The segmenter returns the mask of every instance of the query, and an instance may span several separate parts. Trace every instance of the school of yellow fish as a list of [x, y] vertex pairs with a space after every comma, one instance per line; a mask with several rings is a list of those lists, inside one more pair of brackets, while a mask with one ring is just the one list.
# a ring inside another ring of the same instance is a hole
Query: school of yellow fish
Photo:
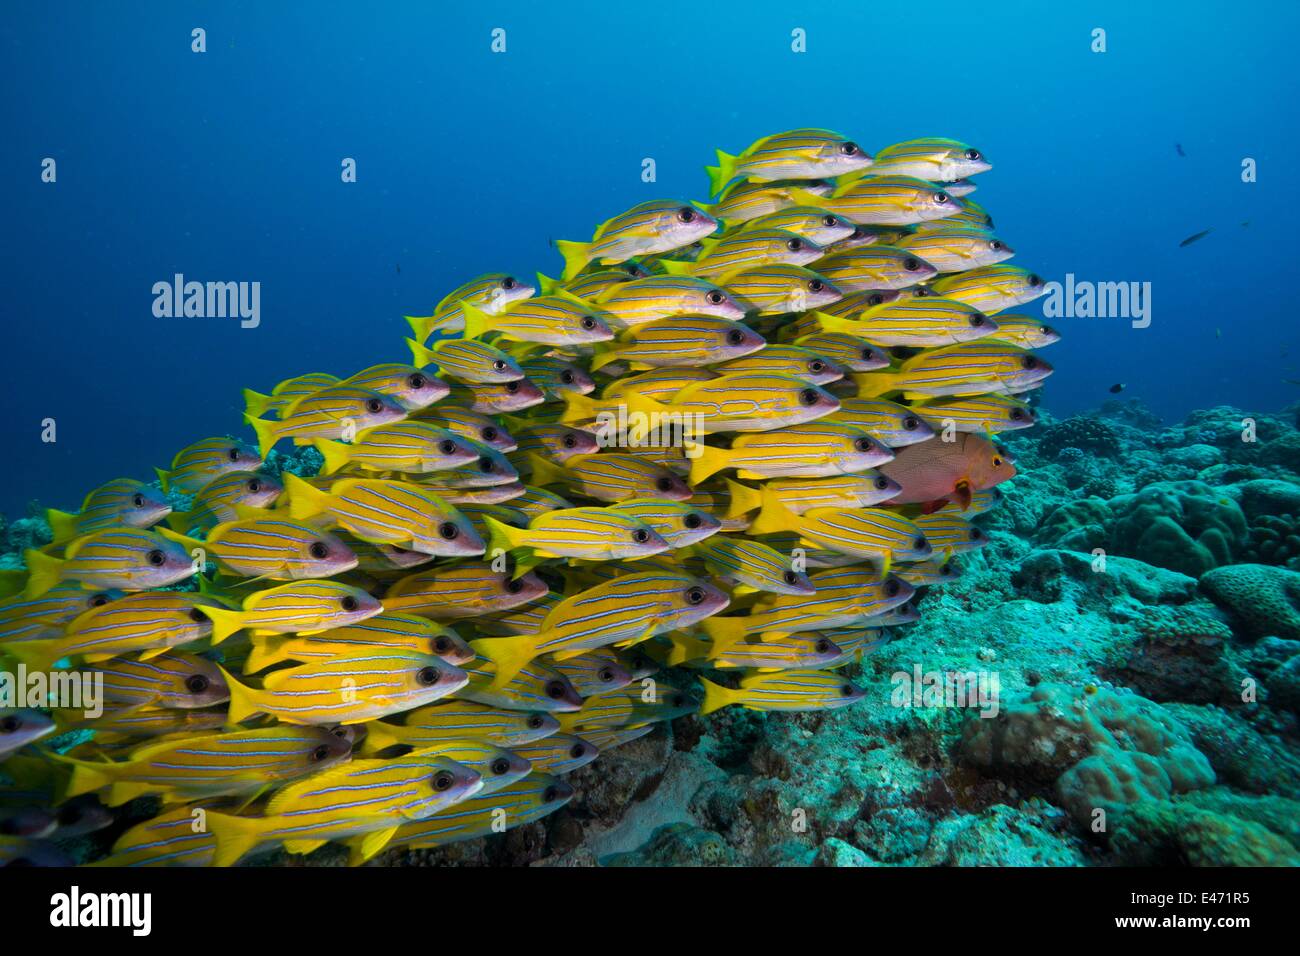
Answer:
[[[712, 202], [652, 200], [605, 221], [587, 241], [558, 241], [565, 264], [555, 277], [481, 276], [451, 291], [427, 315], [409, 317], [411, 364], [380, 364], [344, 378], [315, 371], [244, 396], [256, 444], [215, 436], [182, 448], [155, 483], [121, 478], [90, 492], [78, 513], [48, 512], [54, 542], [31, 552], [0, 606], [0, 659], [6, 672], [76, 673], [103, 682], [102, 714], [70, 706], [0, 710], [0, 864], [59, 862], [61, 840], [111, 826], [121, 804], [156, 797], [158, 812], [124, 830], [96, 866], [231, 865], [277, 847], [301, 855], [336, 840], [358, 864], [391, 847], [436, 847], [529, 823], [573, 797], [565, 775], [676, 716], [733, 706], [797, 712], [850, 705], [865, 694], [844, 671], [915, 618], [914, 592], [955, 578], [954, 557], [986, 544], [972, 517], [994, 506], [1015, 468], [997, 433], [1034, 424], [1028, 393], [1053, 371], [1035, 351], [1058, 338], [1042, 321], [1008, 311], [1045, 293], [1043, 279], [1020, 267], [971, 192], [990, 164], [976, 148], [947, 138], [914, 139], [871, 154], [837, 132], [803, 128], [766, 137], [709, 167]], [[323, 461], [318, 473], [259, 472], [274, 446], [314, 445]]]

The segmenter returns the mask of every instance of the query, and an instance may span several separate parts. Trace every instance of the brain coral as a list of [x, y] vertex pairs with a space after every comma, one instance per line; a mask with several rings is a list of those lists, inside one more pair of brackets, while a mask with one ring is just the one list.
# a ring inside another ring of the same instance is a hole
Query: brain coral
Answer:
[[1232, 613], [1248, 635], [1254, 637], [1275, 636], [1291, 640], [1300, 640], [1300, 573], [1281, 568], [1257, 564], [1242, 564], [1213, 570], [1201, 577], [1200, 586], [1213, 601]]
[[961, 747], [968, 761], [989, 769], [1015, 770], [1042, 781], [1055, 779], [1059, 801], [1082, 825], [1090, 823], [1094, 809], [1112, 810], [1211, 785], [1216, 779], [1207, 759], [1192, 745], [1189, 732], [1160, 706], [1144, 698], [1096, 687], [1085, 693], [1064, 684], [1042, 684], [1016, 700], [1004, 701], [996, 718], [973, 718], [965, 727]]

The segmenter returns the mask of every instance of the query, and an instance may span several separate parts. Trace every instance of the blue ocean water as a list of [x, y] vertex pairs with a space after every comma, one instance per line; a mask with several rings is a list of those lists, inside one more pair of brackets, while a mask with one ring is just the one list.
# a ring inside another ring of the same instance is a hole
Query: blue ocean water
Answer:
[[[486, 271], [558, 272], [552, 238], [586, 238], [595, 223], [649, 197], [707, 198], [702, 165], [769, 132], [807, 124], [843, 129], [870, 150], [920, 135], [949, 135], [978, 145], [995, 164], [976, 193], [1023, 264], [1054, 280], [1151, 283], [1151, 325], [1135, 329], [1128, 318], [1052, 320], [1064, 333], [1044, 400], [1058, 415], [1096, 405], [1116, 381], [1167, 418], [1216, 403], [1270, 411], [1300, 397], [1300, 348], [1285, 289], [1288, 161], [1300, 145], [1291, 114], [1298, 90], [1289, 50], [1300, 17], [1294, 4], [1181, 3], [1097, 3], [1077, 12], [1042, 3], [930, 4], [906, 14], [876, 4], [749, 2], [732, 6], [671, 0], [654, 4], [390, 3], [61, 4], [12, 8], [0, 23], [0, 122], [5, 133], [0, 159], [6, 348], [0, 510], [18, 515], [28, 500], [74, 507], [86, 490], [117, 475], [147, 477], [189, 441], [239, 428], [242, 386], [265, 390], [289, 375], [318, 370], [346, 374], [378, 361], [406, 359], [404, 313], [422, 314], [462, 280]], [[235, 319], [155, 318], [152, 287], [178, 273], [195, 280], [260, 282], [261, 325], [244, 330]], [[206, 30], [207, 52], [191, 52], [192, 29]], [[357, 182], [341, 181], [343, 159], [356, 159]], [[43, 159], [57, 161], [57, 181], [41, 182]], [[57, 442], [41, 442], [43, 420], [56, 420]], [[1245, 158], [1257, 161], [1257, 182], [1241, 181]], [[643, 159], [655, 159], [657, 182], [642, 182]], [[1092, 53], [1094, 29], [1105, 29], [1106, 52]], [[806, 31], [806, 52], [791, 51], [794, 29]], [[490, 49], [495, 28], [505, 29], [505, 53]], [[1211, 234], [1182, 249], [1179, 240], [1207, 228]]]

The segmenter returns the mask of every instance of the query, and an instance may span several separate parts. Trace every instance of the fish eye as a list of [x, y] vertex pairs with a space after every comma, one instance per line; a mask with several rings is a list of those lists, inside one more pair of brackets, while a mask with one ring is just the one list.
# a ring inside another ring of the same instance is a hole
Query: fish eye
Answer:
[[504, 584], [504, 590], [509, 594], [518, 594], [523, 588], [523, 584], [521, 580], [517, 579], [509, 579]]
[[1043, 282], [1042, 278], [1035, 274], [1030, 274], [1026, 281], [1031, 288], [1036, 288], [1044, 283]]
[[923, 550], [928, 547], [928, 542], [924, 536], [919, 536], [913, 540], [913, 547], [917, 550]]
[[869, 347], [862, 349], [861, 358], [864, 361], [875, 361], [878, 357], [876, 351]]
[[1014, 408], [1010, 410], [1009, 416], [1012, 421], [1019, 421], [1024, 419], [1025, 415], [1023, 410], [1018, 408]]
[[972, 528], [970, 534], [971, 540], [981, 540], [983, 536], [981, 530], [978, 528]]
[[999, 456], [993, 456], [992, 463], [994, 467], [1001, 467], [1004, 460]]
[[99, 607], [108, 603], [108, 599], [106, 595], [100, 594], [95, 594], [88, 602], [89, 607]]
[[655, 483], [655, 487], [658, 491], [665, 492], [672, 490], [674, 483], [670, 477], [664, 476], [656, 479]]
[[1050, 335], [1055, 334], [1054, 329], [1047, 325], [1042, 325], [1039, 330], [1040, 334], [1046, 335]]
[[507, 394], [516, 394], [519, 390], [521, 386], [519, 381], [512, 381], [503, 384], [503, 387]]
[[507, 276], [500, 283], [502, 289], [507, 290], [511, 290], [517, 287], [517, 281], [512, 277]]
[[383, 402], [376, 398], [372, 398], [365, 401], [365, 407], [367, 411], [373, 414], [379, 413], [383, 408]]
[[732, 329], [727, 332], [726, 337], [727, 343], [733, 345], [739, 345], [743, 343], [745, 337], [742, 331], [738, 329]]
[[706, 294], [706, 300], [713, 305], [719, 305], [723, 303], [725, 299], [725, 295], [722, 291], [714, 289]]
[[351, 595], [346, 595], [340, 601], [343, 610], [350, 612], [355, 611], [358, 605], [355, 597]]
[[668, 702], [671, 707], [678, 708], [685, 706], [687, 702], [687, 699], [683, 694], [677, 693], [670, 698]]
[[441, 454], [450, 455], [454, 453], [457, 447], [455, 442], [450, 439], [445, 439], [439, 442], [438, 447]]
[[309, 553], [311, 557], [316, 559], [321, 560], [328, 556], [329, 550], [325, 543], [320, 541], [314, 541], [309, 548]]
[[572, 759], [579, 759], [585, 755], [586, 751], [584, 745], [580, 743], [575, 743], [570, 749], [569, 754]]
[[416, 389], [423, 389], [428, 383], [428, 381], [424, 375], [419, 373], [414, 373], [408, 377], [408, 383], [411, 388]]
[[845, 683], [840, 688], [842, 696], [847, 697], [852, 696], [854, 689], [853, 684]]
[[503, 371], [507, 368], [507, 364], [504, 360], [498, 359], [492, 362], [492, 369], [496, 371]]
[[432, 686], [436, 684], [440, 676], [438, 669], [432, 666], [426, 666], [417, 671], [416, 678], [419, 683], [425, 686]]
[[840, 150], [844, 155], [851, 156], [855, 155], [859, 152], [859, 148], [854, 142], [845, 142], [840, 146]]
[[883, 304], [884, 300], [884, 296], [879, 293], [873, 293], [867, 297], [867, 305], [876, 306]]
[[585, 330], [594, 330], [597, 326], [596, 319], [589, 315], [587, 316], [583, 316], [580, 322], [581, 327]]
[[454, 784], [454, 778], [451, 772], [443, 770], [436, 773], [431, 779], [431, 784], [434, 791], [439, 792], [444, 792], [450, 789]]
[[544, 725], [544, 720], [542, 716], [538, 714], [531, 714], [526, 721], [526, 728], [534, 730], [539, 729]]
[[912, 294], [914, 298], [921, 298], [933, 296], [935, 293], [924, 287], [919, 287], [912, 290]]
[[909, 415], [902, 420], [903, 429], [908, 431], [917, 429], [920, 425], [920, 421], [917, 417]]
[[808, 288], [810, 292], [817, 293], [822, 292], [825, 286], [821, 280], [817, 279], [813, 279], [808, 282]]
[[784, 584], [785, 583], [792, 586], [798, 583], [798, 576], [795, 572], [788, 570], [783, 573]]
[[561, 444], [566, 448], [571, 449], [576, 447], [579, 441], [573, 433], [566, 433], [561, 440]]
[[900, 590], [900, 585], [897, 579], [890, 578], [885, 584], [884, 589], [887, 596], [892, 597], [897, 596]]
[[559, 377], [561, 382], [565, 384], [572, 384], [575, 380], [574, 373], [570, 370], [566, 369], [561, 372]]
[[966, 158], [973, 161], [981, 159], [981, 155], [979, 150], [972, 148], [968, 148], [965, 152]]
[[969, 317], [969, 322], [972, 327], [978, 328], [984, 325], [986, 318], [982, 313], [975, 312]]
[[873, 447], [873, 443], [871, 439], [867, 437], [859, 437], [854, 440], [854, 446], [857, 451], [862, 452], [866, 452], [871, 451]]
[[816, 404], [819, 397], [817, 391], [811, 388], [801, 389], [798, 396], [801, 404], [805, 406], [811, 406]]
[[1036, 357], [1031, 355], [1027, 355], [1022, 359], [1022, 364], [1025, 369], [1031, 370], [1036, 368], [1038, 364]]
[[9, 715], [0, 720], [0, 733], [10, 734], [15, 732], [22, 727], [22, 722], [20, 718], [15, 715]]
[[918, 259], [911, 257], [909, 257], [903, 260], [903, 266], [906, 271], [917, 271], [920, 267], [920, 263]]
[[186, 689], [195, 694], [199, 694], [204, 692], [210, 688], [210, 680], [206, 675], [200, 674], [195, 674], [188, 677], [185, 682]]
[[703, 602], [706, 596], [704, 590], [699, 587], [691, 587], [685, 594], [687, 602], [692, 605], [697, 605]]
[[545, 692], [548, 697], [554, 700], [562, 699], [565, 695], [565, 686], [559, 680], [551, 680], [546, 683], [545, 688]]
[[230, 461], [239, 461], [239, 449], [232, 447], [227, 450], [227, 456]]
[[330, 748], [326, 745], [322, 744], [312, 751], [311, 758], [311, 762], [320, 762], [326, 760], [330, 754]]
[[823, 225], [827, 227], [835, 227], [839, 222], [838, 218], [832, 215], [825, 215], [822, 220]]
[[543, 795], [543, 800], [546, 804], [552, 802], [558, 798], [559, 793], [558, 788], [553, 785], [547, 787]]
[[1003, 249], [1003, 244], [1000, 240], [994, 239], [989, 242], [989, 246], [991, 250], [997, 251]]
[[695, 210], [689, 207], [684, 207], [678, 211], [677, 216], [678, 220], [683, 223], [690, 223], [694, 221], [697, 215]]
[[809, 362], [808, 367], [809, 371], [815, 374], [819, 374], [825, 370], [825, 364], [820, 360], [814, 359]]
[[683, 523], [686, 528], [692, 530], [697, 529], [702, 525], [703, 521], [700, 515], [692, 512], [685, 515], [683, 519]]
[[146, 559], [149, 564], [155, 567], [161, 567], [165, 562], [165, 555], [160, 549], [152, 549], [146, 554]]
[[247, 489], [250, 493], [259, 493], [262, 487], [260, 479], [253, 478], [248, 481], [246, 485]]
[[145, 504], [144, 496], [140, 494], [137, 494], [133, 496], [132, 502], [134, 507], [139, 508], [143, 508]]
[[207, 620], [206, 616], [196, 607], [191, 609], [188, 616], [193, 623], [202, 623]]
[[884, 476], [878, 476], [873, 483], [878, 490], [886, 490], [889, 486], [889, 479]]
[[495, 441], [498, 436], [498, 432], [496, 428], [491, 426], [487, 426], [482, 429], [481, 434], [484, 441], [489, 442]]
[[944, 192], [938, 191], [933, 194], [932, 198], [935, 204], [940, 205], [946, 204], [950, 201], [950, 197]]
[[449, 638], [444, 635], [442, 635], [435, 638], [432, 645], [436, 654], [441, 655], [449, 652], [452, 648], [452, 644]]
[[786, 241], [786, 246], [789, 251], [794, 252], [800, 251], [804, 248], [804, 244], [802, 240], [798, 238], [793, 238]]
[[499, 776], [507, 774], [510, 769], [510, 761], [503, 757], [499, 757], [491, 763], [490, 768], [494, 775]]
[[649, 539], [649, 532], [641, 528], [633, 530], [632, 538], [635, 543], [646, 543]]
[[823, 654], [830, 652], [830, 643], [827, 639], [823, 638], [817, 641], [814, 646], [816, 653]]
[[460, 532], [458, 527], [453, 522], [444, 522], [439, 524], [438, 530], [440, 537], [446, 540], [453, 540], [457, 538]]
[[486, 474], [491, 474], [494, 470], [494, 464], [491, 458], [485, 457], [481, 457], [479, 460], [479, 472]]

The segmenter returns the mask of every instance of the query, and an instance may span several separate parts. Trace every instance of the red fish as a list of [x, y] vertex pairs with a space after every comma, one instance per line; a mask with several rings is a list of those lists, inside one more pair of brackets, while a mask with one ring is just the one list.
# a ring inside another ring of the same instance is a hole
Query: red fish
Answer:
[[923, 503], [926, 513], [931, 513], [951, 500], [957, 502], [964, 510], [969, 507], [973, 493], [994, 486], [1015, 476], [1016, 469], [1004, 451], [987, 439], [974, 433], [958, 433], [950, 443], [939, 437], [897, 449], [893, 460], [878, 466], [878, 471], [902, 485], [902, 490], [890, 500], [890, 504]]

